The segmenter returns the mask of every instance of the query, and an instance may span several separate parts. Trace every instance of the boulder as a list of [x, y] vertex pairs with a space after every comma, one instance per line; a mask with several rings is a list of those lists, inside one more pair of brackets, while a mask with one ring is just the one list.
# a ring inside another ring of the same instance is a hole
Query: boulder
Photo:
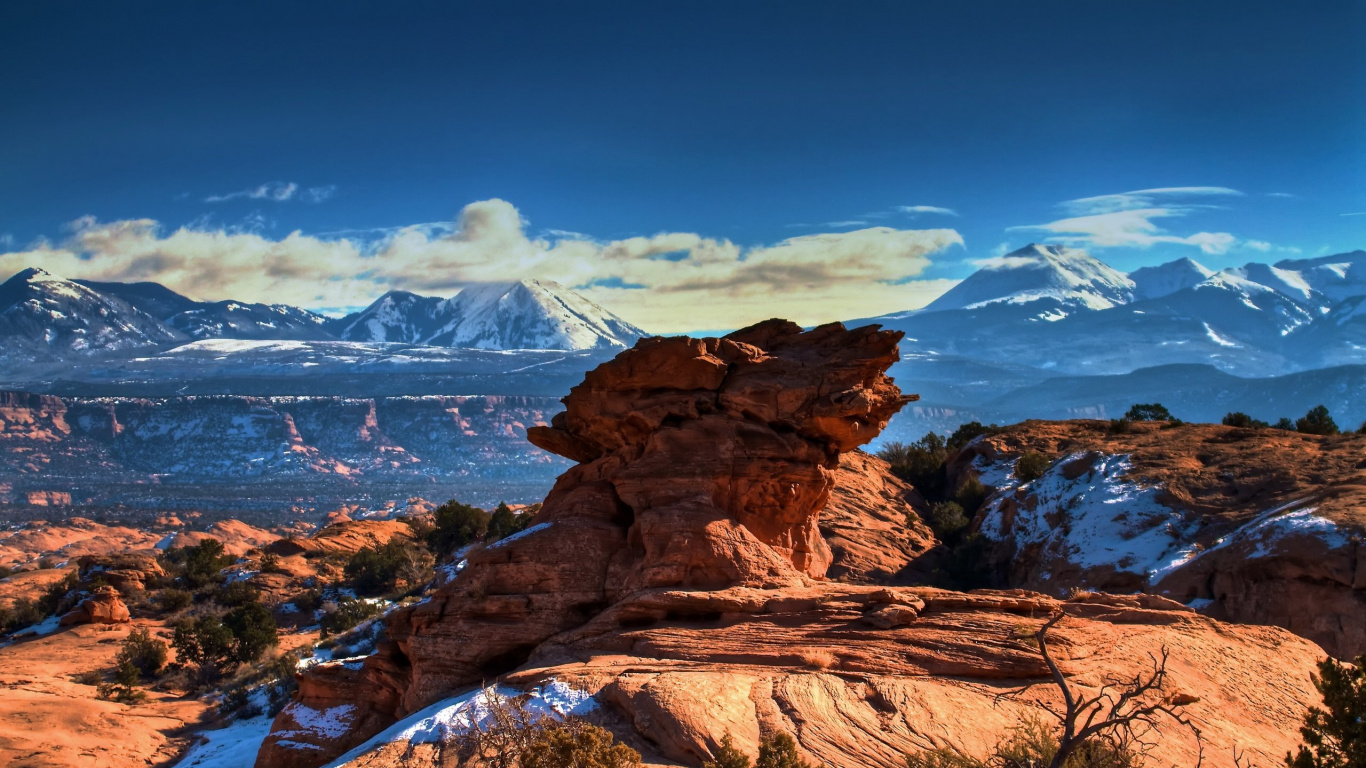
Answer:
[[68, 626], [82, 624], [111, 624], [126, 623], [131, 620], [130, 612], [115, 588], [111, 586], [102, 586], [96, 588], [70, 611], [60, 618], [58, 626]]

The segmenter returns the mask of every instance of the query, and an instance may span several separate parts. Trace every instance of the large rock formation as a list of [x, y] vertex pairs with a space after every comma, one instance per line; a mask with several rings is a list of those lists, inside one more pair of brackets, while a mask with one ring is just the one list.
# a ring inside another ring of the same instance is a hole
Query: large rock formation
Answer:
[[[1211, 616], [1239, 622], [1279, 625], [1316, 642], [1336, 657], [1351, 658], [1366, 651], [1366, 554], [1359, 542], [1366, 525], [1366, 435], [1315, 436], [1275, 429], [1250, 429], [1213, 425], [1166, 426], [1161, 423], [1135, 423], [1128, 434], [1109, 434], [1107, 421], [1028, 422], [973, 442], [950, 462], [951, 483], [973, 474], [998, 491], [984, 506], [976, 526], [1001, 545], [998, 555], [1009, 585], [1060, 595], [1077, 588], [1119, 592], [1144, 591], [1171, 597]], [[1016, 460], [1026, 451], [1042, 452], [1054, 463], [1043, 476], [1026, 484], [1013, 475]]]
[[[581, 462], [560, 477], [529, 530], [470, 555], [462, 575], [424, 603], [390, 617], [387, 642], [359, 670], [333, 664], [303, 678], [298, 702], [281, 713], [257, 763], [272, 766], [316, 766], [364, 740], [398, 717], [522, 664], [547, 638], [582, 625], [626, 596], [648, 589], [799, 586], [824, 575], [833, 555], [818, 530], [817, 515], [827, 500], [840, 455], [872, 439], [908, 398], [883, 373], [896, 359], [899, 333], [831, 324], [805, 332], [790, 322], [773, 320], [715, 339], [649, 338], [594, 370], [565, 399], [566, 410], [548, 426], [529, 429], [527, 438], [540, 447]], [[310, 712], [341, 706], [355, 707], [344, 734], [310, 727]]]
[[62, 616], [59, 621], [59, 626], [69, 626], [83, 624], [111, 624], [126, 623], [131, 620], [130, 612], [120, 596], [118, 590], [111, 586], [101, 586], [96, 588], [70, 611]]

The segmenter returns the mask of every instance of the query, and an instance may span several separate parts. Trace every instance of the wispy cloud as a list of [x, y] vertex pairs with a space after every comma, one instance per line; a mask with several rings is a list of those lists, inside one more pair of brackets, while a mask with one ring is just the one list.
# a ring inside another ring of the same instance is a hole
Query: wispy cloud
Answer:
[[1200, 210], [1218, 207], [1203, 201], [1211, 199], [1241, 197], [1244, 193], [1227, 187], [1193, 186], [1145, 189], [1076, 199], [1061, 203], [1060, 207], [1069, 217], [1042, 224], [1011, 227], [1011, 230], [1048, 232], [1047, 242], [1102, 248], [1113, 247], [1147, 248], [1159, 244], [1179, 244], [1197, 247], [1204, 253], [1212, 255], [1225, 254], [1234, 248], [1261, 241], [1243, 241], [1228, 232], [1198, 232], [1187, 235], [1174, 234], [1158, 224], [1158, 220], [1182, 218]]
[[337, 186], [331, 185], [303, 188], [295, 182], [271, 181], [255, 187], [224, 194], [207, 196], [204, 201], [210, 203], [217, 203], [243, 199], [282, 202], [297, 200], [308, 202], [321, 202], [330, 198], [336, 194]]
[[708, 327], [734, 327], [779, 314], [807, 323], [884, 313], [924, 305], [954, 282], [917, 279], [939, 253], [964, 243], [956, 230], [878, 227], [804, 235], [765, 245], [744, 246], [694, 233], [674, 232], [602, 242], [591, 239], [531, 237], [516, 207], [496, 198], [467, 205], [453, 223], [306, 235], [298, 231], [277, 239], [247, 228], [181, 228], [169, 233], [149, 219], [101, 222], [89, 217], [74, 222], [66, 241], [0, 255], [0, 272], [12, 273], [36, 263], [67, 277], [125, 281], [154, 280], [183, 293], [206, 299], [234, 298], [333, 307], [364, 305], [391, 287], [447, 296], [468, 285], [526, 278], [550, 279], [571, 286], [586, 286], [583, 293], [643, 327], [662, 332]]
[[1361, 211], [1359, 212], [1352, 212], [1340, 214], [1340, 216], [1348, 217], [1357, 216], [1362, 216], [1366, 215], [1366, 211]]
[[1298, 198], [1299, 196], [1295, 194], [1282, 192], [1270, 192], [1265, 194], [1266, 197], [1287, 199]]
[[935, 214], [951, 216], [959, 216], [955, 210], [944, 207], [925, 205], [910, 205], [908, 206], [898, 206], [897, 210], [903, 213], [912, 214]]

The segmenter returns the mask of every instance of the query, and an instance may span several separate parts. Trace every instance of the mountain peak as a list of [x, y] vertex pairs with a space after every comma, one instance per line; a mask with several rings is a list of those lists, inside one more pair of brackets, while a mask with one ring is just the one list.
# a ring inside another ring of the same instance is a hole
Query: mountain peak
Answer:
[[1158, 298], [1198, 285], [1213, 276], [1215, 272], [1190, 258], [1185, 257], [1164, 264], [1141, 268], [1127, 275], [1135, 284], [1134, 297], [1139, 300]]
[[929, 305], [925, 310], [973, 309], [996, 303], [1023, 304], [1046, 298], [1076, 308], [1104, 309], [1131, 301], [1134, 284], [1127, 276], [1080, 250], [1054, 245], [1032, 243], [1013, 252], [978, 262], [979, 270]]

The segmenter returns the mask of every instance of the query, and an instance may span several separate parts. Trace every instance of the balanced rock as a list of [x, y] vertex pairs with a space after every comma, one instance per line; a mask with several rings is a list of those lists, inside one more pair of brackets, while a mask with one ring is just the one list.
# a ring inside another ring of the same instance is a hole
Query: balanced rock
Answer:
[[[787, 321], [771, 320], [720, 338], [647, 338], [593, 371], [565, 399], [565, 410], [547, 426], [528, 429], [528, 439], [538, 446], [581, 462], [561, 476], [526, 532], [469, 554], [467, 568], [428, 600], [389, 616], [386, 642], [357, 669], [333, 665], [305, 675], [295, 704], [281, 712], [257, 760], [260, 766], [316, 766], [336, 757], [402, 716], [523, 664], [546, 639], [583, 625], [628, 596], [652, 590], [798, 587], [824, 577], [833, 557], [818, 528], [818, 515], [828, 500], [841, 455], [872, 439], [911, 397], [904, 396], [884, 371], [897, 360], [901, 333], [831, 324], [806, 331]], [[311, 713], [342, 705], [349, 706], [345, 730], [311, 728]]]
[[59, 626], [68, 626], [82, 624], [109, 624], [126, 623], [131, 620], [130, 612], [120, 596], [118, 590], [111, 586], [100, 586], [95, 589], [69, 612], [62, 616], [59, 621]]

